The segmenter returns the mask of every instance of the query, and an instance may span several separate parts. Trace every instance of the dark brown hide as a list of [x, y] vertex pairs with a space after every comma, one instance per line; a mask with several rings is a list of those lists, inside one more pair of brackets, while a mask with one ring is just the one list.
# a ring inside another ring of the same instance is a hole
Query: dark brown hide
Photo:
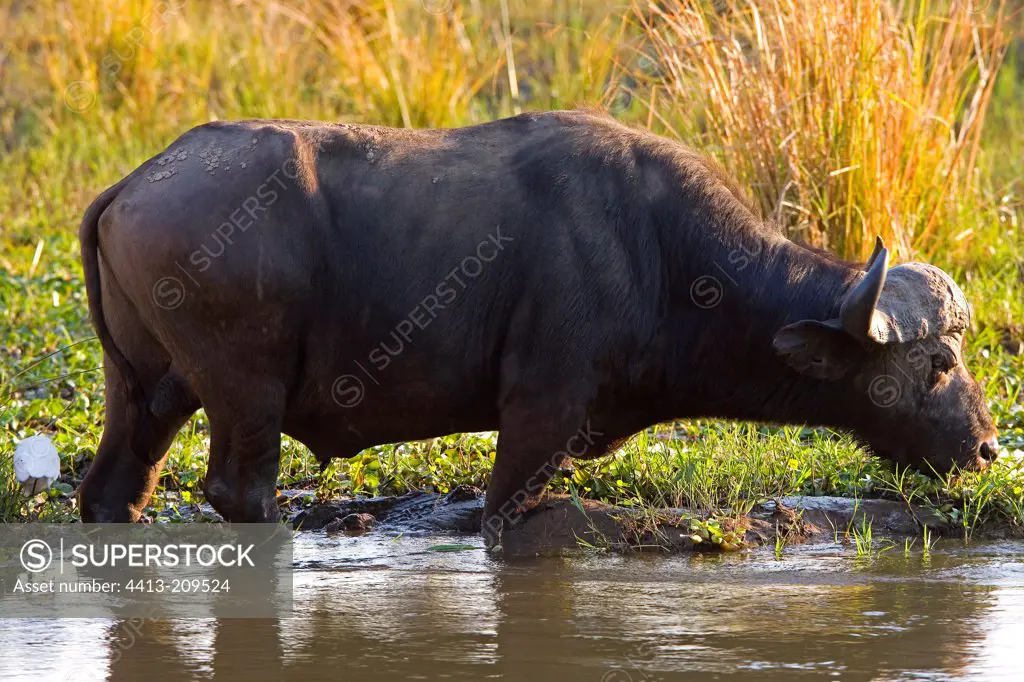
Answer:
[[86, 214], [80, 235], [90, 307], [107, 359], [107, 412], [103, 441], [80, 492], [85, 521], [135, 520], [152, 491], [169, 441], [195, 408], [204, 406], [211, 424], [211, 448], [205, 492], [218, 511], [233, 521], [276, 520], [274, 493], [282, 431], [303, 442], [322, 460], [353, 455], [369, 446], [469, 431], [500, 431], [483, 524], [491, 539], [534, 502], [554, 471], [571, 457], [592, 458], [650, 424], [677, 418], [708, 417], [829, 425], [851, 430], [886, 457], [939, 471], [989, 458], [994, 431], [982, 394], [962, 363], [965, 302], [944, 273], [918, 265], [889, 269], [883, 252], [868, 273], [792, 243], [758, 218], [720, 171], [681, 145], [588, 112], [550, 112], [454, 130], [409, 130], [297, 121], [216, 122], [195, 128], [101, 196]]

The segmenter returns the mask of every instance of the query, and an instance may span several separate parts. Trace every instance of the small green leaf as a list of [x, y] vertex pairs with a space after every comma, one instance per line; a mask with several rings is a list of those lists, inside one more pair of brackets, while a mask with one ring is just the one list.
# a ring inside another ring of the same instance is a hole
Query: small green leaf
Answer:
[[74, 488], [66, 483], [60, 482], [54, 482], [51, 487], [52, 490], [66, 495], [70, 495], [74, 493]]

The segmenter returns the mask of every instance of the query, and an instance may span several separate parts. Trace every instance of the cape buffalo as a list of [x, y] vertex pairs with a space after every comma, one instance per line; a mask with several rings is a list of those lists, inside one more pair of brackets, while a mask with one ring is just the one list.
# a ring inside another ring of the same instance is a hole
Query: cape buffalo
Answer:
[[320, 461], [352, 456], [370, 446], [463, 432], [499, 430], [497, 453], [485, 504], [484, 527], [490, 541], [531, 507], [565, 457], [596, 458], [646, 426], [678, 418], [706, 417], [825, 425], [850, 430], [880, 456], [927, 470], [985, 466], [996, 454], [995, 432], [982, 392], [962, 361], [971, 309], [950, 276], [929, 264], [909, 263], [893, 267], [880, 241], [866, 267], [855, 266], [789, 241], [758, 214], [713, 163], [679, 144], [588, 111], [536, 113], [460, 129], [416, 130], [285, 120], [218, 121], [194, 128], [96, 199], [85, 215], [79, 235], [91, 316], [105, 352], [106, 424], [97, 455], [79, 492], [84, 521], [134, 521], [149, 499], [173, 436], [196, 409], [205, 407], [212, 431], [205, 496], [227, 520], [274, 521], [281, 432], [306, 444]]

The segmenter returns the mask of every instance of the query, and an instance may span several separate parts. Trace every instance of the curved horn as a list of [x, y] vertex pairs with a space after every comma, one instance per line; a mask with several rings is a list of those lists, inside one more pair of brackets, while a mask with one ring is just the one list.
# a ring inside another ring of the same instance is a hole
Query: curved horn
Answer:
[[876, 241], [871, 255], [867, 261], [864, 270], [869, 271], [876, 260], [881, 253], [886, 250], [882, 239], [880, 236], [876, 236]]
[[868, 263], [867, 270], [863, 278], [845, 297], [840, 307], [840, 319], [843, 330], [858, 340], [876, 340], [871, 333], [871, 327], [875, 310], [885, 282], [889, 259], [889, 254], [879, 238], [876, 244], [875, 251]]

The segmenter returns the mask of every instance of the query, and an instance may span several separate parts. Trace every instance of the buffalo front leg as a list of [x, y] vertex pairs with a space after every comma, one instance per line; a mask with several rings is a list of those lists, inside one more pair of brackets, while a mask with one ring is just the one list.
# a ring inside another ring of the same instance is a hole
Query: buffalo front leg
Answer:
[[245, 405], [221, 405], [207, 409], [211, 427], [211, 447], [207, 474], [203, 489], [209, 502], [227, 521], [248, 523], [275, 522], [281, 517], [276, 502], [276, 485], [280, 461], [281, 432], [284, 406], [284, 390], [264, 390], [257, 396], [248, 396], [250, 402]]
[[[603, 454], [606, 448], [603, 434], [591, 428], [583, 408], [566, 410], [562, 408], [542, 409], [535, 407], [529, 409], [509, 408], [502, 412], [495, 461], [487, 491], [481, 531], [489, 548], [499, 544], [502, 534], [510, 531], [539, 500], [546, 486], [568, 457], [594, 458]], [[562, 412], [562, 419], [552, 418]]]

